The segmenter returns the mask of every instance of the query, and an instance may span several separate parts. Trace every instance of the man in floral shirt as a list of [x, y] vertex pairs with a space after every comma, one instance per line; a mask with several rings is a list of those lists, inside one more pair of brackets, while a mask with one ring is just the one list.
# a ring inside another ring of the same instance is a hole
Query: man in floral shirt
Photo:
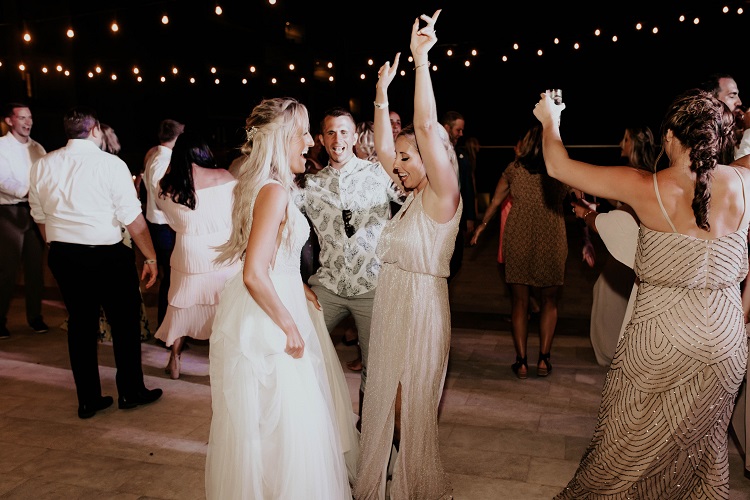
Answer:
[[321, 123], [320, 139], [329, 156], [328, 165], [317, 173], [306, 175], [303, 191], [296, 202], [312, 223], [320, 245], [319, 267], [308, 283], [316, 294], [321, 305], [329, 332], [341, 321], [351, 314], [357, 327], [362, 358], [360, 394], [360, 417], [366, 382], [369, 338], [374, 295], [381, 264], [375, 252], [379, 236], [391, 215], [390, 201], [402, 202], [404, 197], [380, 164], [357, 158], [353, 150], [357, 138], [355, 120], [348, 110], [336, 107], [327, 111]]

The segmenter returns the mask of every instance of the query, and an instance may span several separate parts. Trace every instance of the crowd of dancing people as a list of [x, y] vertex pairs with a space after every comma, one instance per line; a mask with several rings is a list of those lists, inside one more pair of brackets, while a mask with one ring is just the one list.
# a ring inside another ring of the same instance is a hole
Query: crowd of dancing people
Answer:
[[[10, 132], [0, 140], [0, 254], [5, 262], [0, 303], [0, 339], [10, 336], [4, 321], [11, 295], [8, 284], [24, 262], [27, 323], [40, 334], [47, 330], [40, 308], [42, 246], [49, 245], [49, 266], [66, 305], [68, 349], [81, 419], [89, 419], [115, 402], [102, 392], [97, 355], [101, 321], [114, 348], [119, 409], [128, 410], [158, 401], [163, 390], [146, 388], [140, 359], [145, 312], [141, 288], [160, 282], [155, 338], [170, 352], [164, 369], [173, 380], [180, 377], [182, 352], [188, 339], [208, 340], [212, 413], [205, 469], [205, 492], [208, 499], [449, 499], [454, 493], [439, 452], [438, 411], [447, 373], [451, 336], [449, 284], [458, 268], [455, 249], [477, 244], [495, 214], [501, 214], [500, 262], [512, 299], [511, 327], [516, 358], [510, 369], [519, 379], [552, 375], [552, 349], [568, 250], [565, 216], [573, 212], [589, 235], [600, 237], [611, 255], [595, 287], [590, 334], [598, 363], [608, 368], [594, 433], [573, 477], [555, 498], [729, 498], [727, 442], [730, 425], [745, 426], [746, 401], [737, 399], [746, 379], [750, 290], [747, 286], [750, 179], [750, 127], [745, 129], [736, 81], [725, 73], [674, 97], [656, 134], [644, 126], [627, 127], [620, 145], [625, 164], [603, 167], [570, 158], [559, 128], [565, 107], [546, 90], [528, 107], [537, 121], [523, 136], [479, 221], [471, 173], [477, 149], [456, 150], [465, 119], [456, 111], [439, 116], [428, 55], [437, 42], [438, 11], [415, 18], [409, 35], [414, 74], [413, 117], [405, 122], [389, 105], [389, 90], [403, 63], [400, 51], [379, 68], [372, 121], [359, 121], [344, 107], [328, 108], [314, 133], [306, 104], [290, 97], [264, 98], [247, 118], [241, 155], [228, 169], [219, 165], [205, 137], [173, 119], [160, 122], [159, 143], [145, 155], [142, 175], [134, 176], [118, 155], [118, 139], [90, 107], [74, 107], [62, 118], [68, 144], [50, 153], [29, 137], [33, 121], [28, 105], [11, 102], [3, 118]], [[357, 345], [358, 357], [348, 367], [361, 373], [356, 413], [330, 333], [349, 320], [348, 341]], [[535, 290], [540, 293], [540, 338], [536, 369], [529, 370], [527, 352], [529, 309]], [[593, 266], [590, 243], [583, 247], [583, 259]], [[144, 259], [142, 273], [136, 272], [136, 248]]]

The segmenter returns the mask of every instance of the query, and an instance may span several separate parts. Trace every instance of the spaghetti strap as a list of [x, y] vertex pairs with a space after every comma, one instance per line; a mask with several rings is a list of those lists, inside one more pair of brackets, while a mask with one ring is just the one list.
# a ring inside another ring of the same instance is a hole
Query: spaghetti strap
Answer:
[[742, 185], [743, 201], [743, 212], [738, 229], [739, 230], [742, 226], [745, 221], [746, 209], [747, 208], [746, 201], [745, 185], [743, 176], [742, 176], [737, 167], [733, 167], [735, 171], [739, 177]]
[[669, 224], [673, 232], [677, 233], [676, 229], [668, 215], [663, 205], [658, 187], [656, 173], [652, 174], [654, 186], [654, 188], [658, 203], [663, 214], [665, 218]]

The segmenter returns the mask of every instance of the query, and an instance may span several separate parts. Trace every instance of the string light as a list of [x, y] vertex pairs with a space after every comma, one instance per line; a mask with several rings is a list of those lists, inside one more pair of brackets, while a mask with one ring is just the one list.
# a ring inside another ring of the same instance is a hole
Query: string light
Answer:
[[[29, 30], [23, 30], [23, 41], [30, 44], [33, 38]], [[115, 19], [110, 23], [110, 30], [114, 33], [119, 33], [120, 27]], [[76, 37], [76, 33], [70, 25], [65, 32], [65, 36], [70, 39]], [[457, 54], [457, 49], [448, 47], [445, 52], [446, 56], [451, 58]], [[48, 65], [39, 65], [39, 71], [45, 75], [51, 73]], [[217, 16], [223, 15], [223, 8], [216, 2], [214, 11]], [[637, 22], [633, 25], [636, 31], [641, 31], [646, 28], [642, 22]], [[163, 13], [160, 21], [165, 25], [169, 24], [170, 20], [167, 14]], [[721, 11], [724, 15], [733, 13], [729, 6], [722, 6]], [[696, 15], [692, 19], [692, 25], [699, 25], [702, 20], [700, 16]], [[375, 59], [369, 57], [366, 61], [367, 66], [372, 67], [376, 65]], [[322, 75], [316, 74], [317, 78], [326, 77], [330, 83], [335, 79], [332, 75]], [[298, 71], [295, 63], [288, 63], [288, 71]], [[685, 14], [679, 14], [678, 22], [683, 23], [688, 20]], [[597, 37], [601, 36], [603, 32], [602, 28], [596, 28], [593, 33]], [[362, 71], [359, 75], [359, 80], [366, 80], [369, 74]], [[253, 65], [248, 67], [251, 74], [257, 73], [258, 68]], [[535, 53], [540, 57], [544, 55], [544, 48], [538, 48]], [[554, 45], [558, 45], [562, 42], [559, 37], [554, 37], [552, 41]], [[179, 74], [178, 67], [174, 66], [170, 70], [174, 76]], [[581, 45], [578, 41], [572, 44], [574, 50], [580, 50]], [[462, 62], [465, 68], [471, 67], [471, 61], [467, 59]], [[614, 35], [610, 38], [613, 43], [619, 42], [619, 35]], [[474, 48], [468, 52], [475, 58], [479, 52]], [[132, 70], [134, 75], [140, 75], [139, 67], [133, 67]], [[519, 43], [512, 43], [513, 50], [520, 51]], [[219, 72], [217, 67], [211, 67], [210, 72], [215, 75]], [[650, 31], [655, 35], [659, 33], [659, 28], [655, 26]], [[741, 6], [735, 10], [738, 15], [743, 14], [744, 10]], [[299, 80], [302, 84], [307, 82], [307, 77], [301, 75]], [[19, 64], [18, 68], [22, 71], [28, 70], [24, 64]], [[508, 55], [502, 55], [501, 60], [506, 63], [509, 59]], [[333, 61], [326, 62], [328, 69], [333, 69]], [[56, 68], [59, 73], [63, 71], [63, 66], [58, 64]], [[96, 74], [102, 73], [101, 67], [96, 66], [95, 70]], [[242, 85], [248, 84], [248, 78], [241, 78]], [[117, 80], [116, 73], [111, 73], [111, 80]], [[90, 79], [95, 76], [90, 70], [87, 75]], [[269, 5], [276, 5], [276, 0], [269, 0]], [[221, 81], [216, 77], [213, 82], [218, 85]], [[434, 64], [431, 69], [436, 72], [438, 67]], [[274, 84], [279, 82], [274, 78], [270, 80]], [[189, 83], [195, 83], [195, 78], [191, 78]], [[409, 55], [408, 60], [413, 63], [413, 58]], [[70, 74], [70, 70], [65, 70], [66, 76]], [[165, 83], [166, 79], [162, 76], [161, 81]], [[401, 70], [402, 77], [407, 73]], [[142, 78], [138, 76], [138, 81], [142, 82]]]

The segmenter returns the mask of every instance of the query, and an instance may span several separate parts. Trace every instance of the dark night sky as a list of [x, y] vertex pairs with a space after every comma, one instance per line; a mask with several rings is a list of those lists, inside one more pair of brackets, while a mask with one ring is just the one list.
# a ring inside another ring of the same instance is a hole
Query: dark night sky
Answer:
[[[733, 74], [741, 89], [750, 87], [746, 54], [746, 35], [750, 22], [750, 1], [679, 0], [611, 2], [493, 2], [469, 0], [436, 2], [380, 0], [376, 2], [279, 0], [275, 7], [262, 0], [218, 0], [226, 12], [219, 18], [213, 13], [214, 1], [141, 1], [4, 0], [0, 6], [0, 91], [5, 98], [29, 100], [36, 119], [33, 135], [50, 150], [65, 143], [60, 124], [62, 113], [73, 104], [90, 104], [98, 110], [101, 120], [114, 126], [125, 149], [138, 162], [147, 148], [154, 143], [157, 123], [169, 116], [206, 131], [218, 148], [237, 145], [245, 117], [262, 97], [294, 96], [309, 106], [314, 131], [323, 110], [333, 105], [350, 105], [357, 119], [371, 119], [377, 68], [400, 50], [406, 74], [391, 85], [391, 105], [408, 123], [413, 99], [413, 65], [407, 61], [410, 27], [416, 15], [444, 8], [437, 25], [439, 40], [429, 59], [440, 68], [433, 76], [439, 113], [453, 108], [466, 115], [466, 134], [477, 136], [483, 145], [511, 145], [534, 121], [531, 111], [539, 92], [550, 87], [562, 87], [568, 108], [564, 113], [563, 138], [570, 144], [617, 144], [626, 125], [646, 124], [656, 128], [670, 99], [716, 70]], [[32, 98], [26, 98], [26, 86], [16, 66], [20, 60], [30, 66]], [[335, 84], [314, 77], [328, 60], [334, 61]], [[67, 79], [53, 70], [44, 76], [39, 68], [60, 62], [73, 73]], [[679, 13], [702, 17], [699, 25], [677, 22]], [[19, 43], [24, 24], [35, 36], [32, 44]], [[472, 47], [480, 51], [469, 69], [462, 65]], [[99, 63], [106, 71], [92, 80], [85, 74]], [[130, 70], [136, 64], [146, 80], [138, 85]], [[221, 85], [213, 85], [209, 67], [217, 66]], [[114, 36], [108, 26], [115, 17], [122, 29]], [[72, 41], [63, 36], [68, 24], [78, 33]], [[172, 19], [168, 27], [159, 23], [163, 12]], [[290, 61], [298, 65], [294, 74], [285, 68]], [[281, 79], [275, 87], [267, 83], [272, 75]], [[570, 48], [575, 40], [583, 44], [579, 52]], [[197, 85], [187, 83], [187, 75], [196, 75]], [[639, 20], [648, 28], [638, 32], [634, 27]], [[661, 27], [658, 36], [648, 32], [653, 25]], [[174, 64], [180, 71], [176, 77], [168, 73]], [[247, 69], [252, 63], [259, 68], [254, 76]], [[604, 31], [599, 38], [592, 34], [596, 27]], [[456, 52], [452, 58], [444, 54], [449, 47]], [[534, 54], [539, 47], [546, 52], [542, 58]], [[119, 75], [115, 83], [108, 77], [113, 71]], [[726, 3], [733, 14], [720, 12]], [[307, 84], [299, 84], [299, 76], [307, 76]], [[165, 85], [157, 80], [162, 74], [168, 78]], [[614, 33], [620, 38], [616, 44], [609, 40]], [[517, 52], [510, 47], [515, 41], [521, 45]], [[376, 63], [371, 67], [365, 63], [370, 56]], [[741, 5], [746, 14], [734, 14]]]

